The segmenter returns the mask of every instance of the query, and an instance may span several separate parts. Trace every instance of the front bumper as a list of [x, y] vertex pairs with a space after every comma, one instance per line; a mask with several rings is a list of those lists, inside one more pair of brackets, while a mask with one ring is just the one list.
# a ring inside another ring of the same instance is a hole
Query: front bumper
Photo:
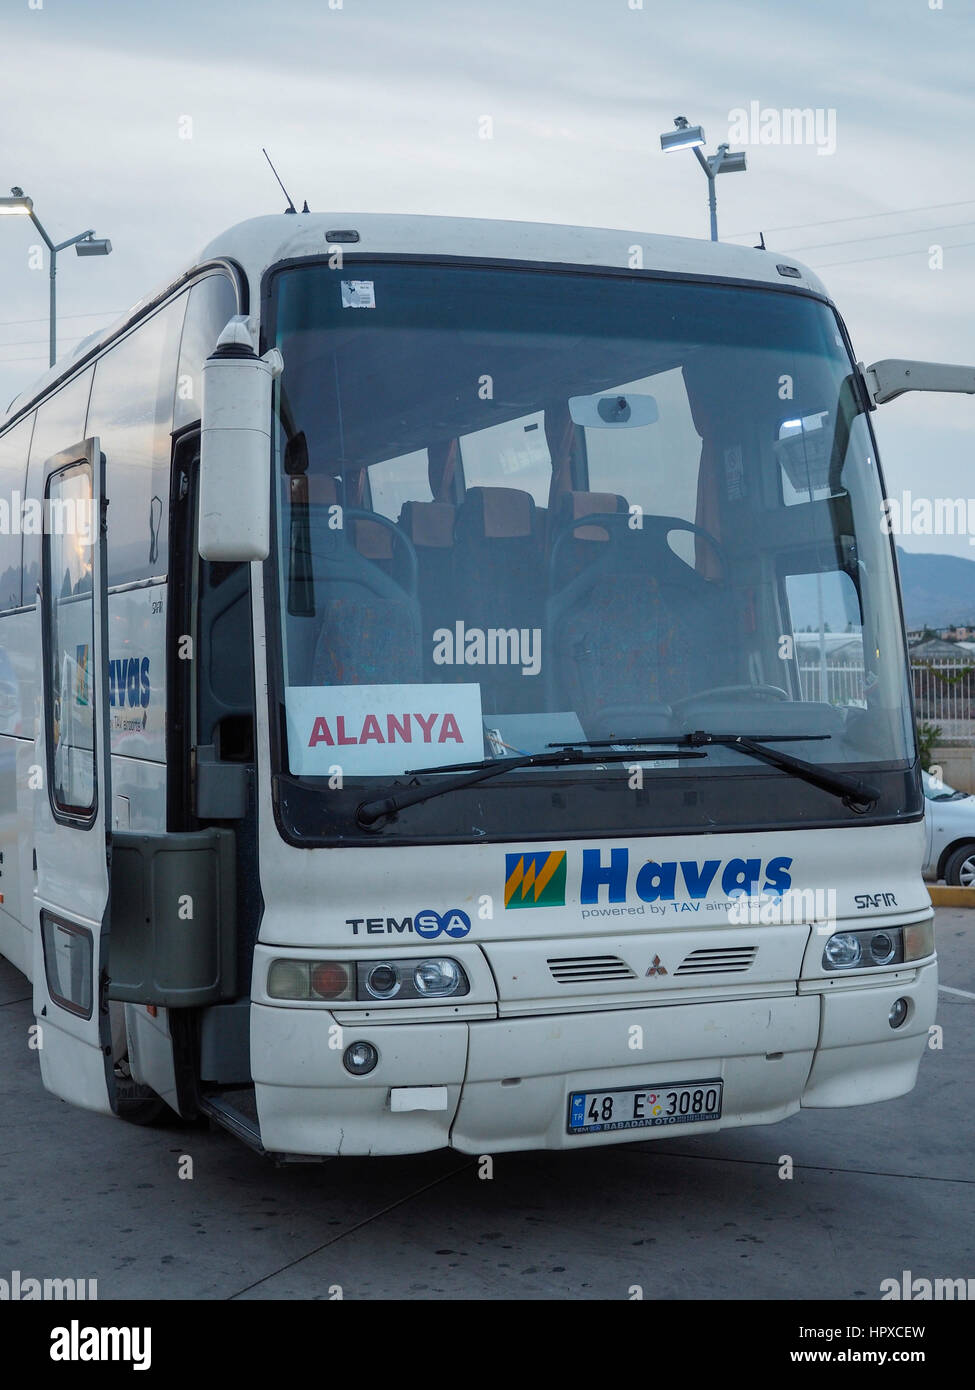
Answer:
[[[937, 1007], [937, 967], [934, 961], [894, 981], [850, 984], [825, 995], [813, 992], [710, 1003], [682, 1003], [530, 1017], [441, 1022], [376, 1022], [339, 1028], [329, 1010], [251, 1005], [251, 1057], [262, 1142], [270, 1153], [313, 1155], [410, 1153], [450, 1146], [472, 1155], [531, 1149], [566, 1149], [675, 1136], [681, 1125], [572, 1136], [566, 1133], [569, 1092], [719, 1078], [725, 1082], [722, 1119], [692, 1125], [693, 1133], [781, 1120], [804, 1106], [846, 1106], [897, 1097], [912, 1089]], [[342, 1066], [343, 1049], [358, 1039], [371, 1041], [379, 1050], [380, 1062], [369, 1076], [353, 1077]], [[390, 1094], [402, 1088], [428, 1088], [435, 1109], [393, 1109]], [[909, 1000], [909, 1019], [894, 1032], [887, 1021], [892, 1002], [901, 996]]]

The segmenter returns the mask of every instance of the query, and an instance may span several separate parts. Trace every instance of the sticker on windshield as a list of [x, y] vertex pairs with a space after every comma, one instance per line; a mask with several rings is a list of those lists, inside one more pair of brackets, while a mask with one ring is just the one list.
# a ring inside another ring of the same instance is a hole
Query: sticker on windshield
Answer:
[[479, 760], [485, 757], [480, 685], [470, 683], [318, 687], [289, 687], [286, 692], [286, 702], [290, 772], [298, 775], [334, 777], [337, 769], [345, 776], [391, 776], [410, 770]]
[[365, 308], [372, 309], [376, 308], [375, 299], [374, 282], [365, 280], [341, 281], [342, 304], [343, 308]]

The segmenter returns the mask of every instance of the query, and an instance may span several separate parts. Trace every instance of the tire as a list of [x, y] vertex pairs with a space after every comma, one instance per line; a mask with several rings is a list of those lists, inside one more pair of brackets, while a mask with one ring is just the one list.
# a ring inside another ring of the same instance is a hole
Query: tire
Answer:
[[959, 847], [950, 854], [945, 864], [944, 875], [946, 884], [956, 886], [975, 887], [975, 842], [970, 842]]
[[115, 1079], [117, 1115], [128, 1123], [144, 1126], [164, 1125], [175, 1121], [180, 1117], [149, 1087], [136, 1082], [130, 1077], [123, 1077], [117, 1074]]

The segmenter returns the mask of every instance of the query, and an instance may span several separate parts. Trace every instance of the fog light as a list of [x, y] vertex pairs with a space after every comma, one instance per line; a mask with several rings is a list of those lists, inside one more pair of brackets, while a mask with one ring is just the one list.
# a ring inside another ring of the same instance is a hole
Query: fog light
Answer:
[[889, 1024], [892, 1029], [897, 1029], [906, 1021], [909, 1011], [909, 1004], [907, 999], [901, 997], [894, 1001], [890, 1009], [889, 1016]]
[[420, 962], [414, 970], [414, 984], [418, 993], [427, 997], [438, 997], [467, 992], [461, 988], [462, 974], [456, 962], [450, 959], [427, 959]]
[[853, 968], [861, 959], [861, 945], [857, 936], [851, 933], [840, 933], [832, 936], [827, 943], [824, 952], [824, 965], [834, 969]]
[[388, 963], [383, 963], [370, 968], [366, 979], [366, 988], [371, 995], [378, 998], [388, 998], [393, 996], [399, 991], [400, 981], [395, 967]]
[[897, 952], [897, 943], [891, 935], [885, 932], [878, 932], [871, 937], [869, 943], [869, 950], [872, 961], [877, 965], [886, 965], [893, 960]]
[[378, 1050], [369, 1042], [361, 1041], [351, 1044], [345, 1051], [343, 1057], [343, 1064], [350, 1073], [360, 1076], [370, 1073], [377, 1065], [379, 1058]]

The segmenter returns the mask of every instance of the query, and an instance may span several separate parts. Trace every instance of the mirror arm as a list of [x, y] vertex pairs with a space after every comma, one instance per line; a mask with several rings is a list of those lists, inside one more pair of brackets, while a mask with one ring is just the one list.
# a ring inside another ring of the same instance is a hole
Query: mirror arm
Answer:
[[869, 398], [874, 405], [880, 405], [909, 391], [975, 393], [975, 367], [901, 359], [882, 359], [868, 366], [858, 362], [857, 367], [866, 387]]

